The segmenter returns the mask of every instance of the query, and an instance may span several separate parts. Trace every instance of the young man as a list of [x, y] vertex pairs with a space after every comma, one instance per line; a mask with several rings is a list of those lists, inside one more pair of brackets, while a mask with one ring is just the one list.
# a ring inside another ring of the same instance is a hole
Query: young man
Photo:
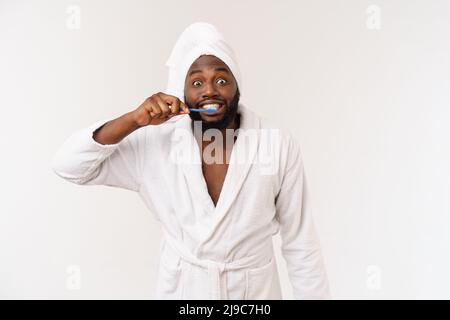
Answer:
[[241, 84], [240, 75], [233, 51], [214, 27], [205, 23], [195, 23], [187, 28], [179, 38], [167, 63], [169, 67], [169, 79], [166, 92], [154, 94], [134, 110], [108, 122], [101, 121], [72, 135], [55, 155], [53, 166], [55, 172], [64, 179], [79, 184], [100, 184], [124, 188], [138, 192], [149, 209], [161, 223], [164, 235], [161, 247], [156, 299], [282, 299], [272, 241], [272, 235], [281, 232], [283, 256], [286, 260], [295, 299], [318, 299], [329, 298], [328, 282], [308, 202], [307, 188], [299, 145], [291, 135], [272, 126], [239, 102]]

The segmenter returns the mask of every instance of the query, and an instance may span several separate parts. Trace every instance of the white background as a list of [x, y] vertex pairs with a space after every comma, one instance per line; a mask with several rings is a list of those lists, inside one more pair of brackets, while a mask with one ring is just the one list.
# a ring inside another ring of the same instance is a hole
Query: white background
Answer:
[[[449, 231], [450, 213], [450, 125], [450, 1], [286, 1], [110, 1], [36, 1], [0, 0], [0, 105], [1, 109], [0, 278], [0, 298], [117, 299], [149, 299], [154, 285], [160, 229], [137, 195], [131, 192], [110, 187], [73, 185], [57, 177], [51, 170], [50, 161], [57, 149], [72, 132], [101, 119], [116, 117], [135, 108], [147, 97], [165, 88], [167, 76], [165, 62], [179, 34], [192, 22], [205, 21], [216, 25], [236, 51], [243, 74], [242, 101], [259, 114], [292, 131], [301, 143], [306, 172], [311, 189], [312, 203], [334, 298], [347, 299], [450, 298], [450, 235]], [[286, 298], [292, 297], [283, 261], [279, 259], [283, 292]], [[77, 26], [77, 10], [81, 21]]]

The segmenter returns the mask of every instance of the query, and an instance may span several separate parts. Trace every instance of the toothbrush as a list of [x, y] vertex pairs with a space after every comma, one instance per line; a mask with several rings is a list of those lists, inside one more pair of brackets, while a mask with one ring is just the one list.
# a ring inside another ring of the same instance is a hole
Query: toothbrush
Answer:
[[217, 109], [213, 108], [203, 109], [191, 108], [188, 110], [196, 112], [202, 112], [213, 113], [217, 111]]
[[[217, 111], [217, 109], [215, 108], [210, 108], [206, 109], [200, 108], [189, 108], [188, 107], [189, 111], [197, 112], [201, 113], [199, 112], [213, 113]], [[170, 104], [169, 107], [170, 108], [171, 108]]]

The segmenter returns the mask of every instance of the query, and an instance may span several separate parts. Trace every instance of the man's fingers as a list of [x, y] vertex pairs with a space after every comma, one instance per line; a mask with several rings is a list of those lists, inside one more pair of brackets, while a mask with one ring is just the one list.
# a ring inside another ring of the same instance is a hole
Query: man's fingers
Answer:
[[152, 118], [156, 118], [157, 119], [161, 116], [162, 112], [159, 106], [155, 104], [154, 103], [151, 107], [150, 115]]
[[173, 101], [172, 101], [170, 106], [172, 114], [173, 115], [177, 115], [180, 111], [180, 103], [179, 99], [173, 99]]
[[167, 103], [174, 107], [175, 104], [176, 112], [174, 113], [173, 112], [171, 113], [176, 114], [180, 113], [185, 114], [189, 113], [189, 110], [187, 106], [177, 97], [163, 93], [160, 92], [158, 95], [160, 97]]
[[188, 114], [190, 113], [189, 109], [186, 104], [181, 101], [180, 102], [180, 108], [182, 109], [182, 113]]
[[166, 117], [170, 114], [170, 110], [168, 105], [160, 96], [156, 95], [154, 97], [155, 101], [158, 105], [160, 108], [162, 112], [162, 114], [161, 118], [165, 118]]

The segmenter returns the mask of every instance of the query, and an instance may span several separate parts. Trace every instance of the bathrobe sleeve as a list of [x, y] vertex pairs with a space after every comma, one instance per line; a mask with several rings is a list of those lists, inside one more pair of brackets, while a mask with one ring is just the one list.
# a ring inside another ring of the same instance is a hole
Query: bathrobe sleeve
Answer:
[[326, 272], [322, 258], [319, 240], [315, 230], [313, 219], [309, 204], [308, 191], [305, 178], [303, 165], [299, 145], [294, 139], [290, 139], [289, 143], [287, 159], [279, 193], [276, 199], [277, 218], [280, 224], [280, 234], [282, 242], [282, 253], [286, 262], [289, 278], [292, 286], [295, 299], [330, 299], [329, 287]]
[[64, 179], [75, 184], [86, 185], [104, 185], [123, 188], [134, 191], [138, 191], [141, 183], [143, 159], [146, 140], [145, 130], [142, 128], [135, 131], [116, 144], [103, 145], [97, 142], [93, 139], [93, 132], [108, 121], [99, 121], [88, 127], [80, 130], [72, 134], [57, 151], [52, 160], [52, 167], [55, 173]]

